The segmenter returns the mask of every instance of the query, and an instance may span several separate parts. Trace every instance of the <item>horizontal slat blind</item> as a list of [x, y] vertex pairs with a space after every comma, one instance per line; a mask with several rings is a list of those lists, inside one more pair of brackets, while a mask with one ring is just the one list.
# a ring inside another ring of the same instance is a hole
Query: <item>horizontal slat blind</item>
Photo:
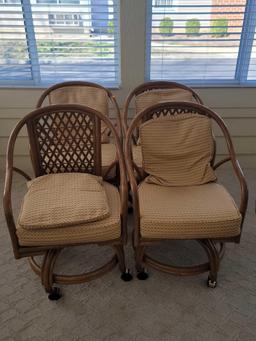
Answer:
[[[147, 33], [147, 77], [152, 80], [176, 80], [198, 84], [241, 83], [247, 80], [248, 67], [240, 67], [250, 60], [251, 45], [245, 42], [241, 47], [241, 39], [251, 39], [248, 34], [243, 33], [244, 20], [248, 5], [246, 0], [234, 0], [230, 1], [216, 0], [153, 0], [149, 2]], [[248, 0], [252, 5], [249, 10], [256, 12], [256, 0]], [[251, 60], [251, 71], [255, 63], [255, 48]], [[251, 26], [255, 27], [255, 22], [248, 20]], [[249, 48], [241, 54], [241, 48]], [[255, 74], [249, 73], [256, 80]]]
[[256, 79], [256, 30], [254, 33], [254, 37], [252, 51], [251, 55], [249, 68], [248, 79], [250, 81], [252, 81]]
[[[100, 83], [110, 87], [119, 85], [120, 56], [119, 49], [119, 0], [21, 0], [23, 4], [23, 14], [27, 35], [27, 42], [30, 60], [30, 64], [32, 64], [32, 76], [34, 84], [50, 84], [63, 81], [72, 80], [85, 80]], [[22, 20], [22, 11], [21, 14], [21, 21], [14, 21], [15, 31], [11, 38], [15, 39], [20, 36], [19, 30], [25, 26]], [[0, 38], [2, 32], [7, 30], [4, 22], [0, 28]], [[0, 3], [0, 10], [7, 6]], [[17, 1], [15, 0], [0, 0], [1, 1]], [[13, 15], [11, 11], [9, 15]]]
[[20, 0], [12, 1], [0, 0], [0, 81], [4, 80], [8, 82], [15, 82], [20, 81], [24, 83], [31, 82], [32, 78], [26, 35], [23, 16], [22, 7]]

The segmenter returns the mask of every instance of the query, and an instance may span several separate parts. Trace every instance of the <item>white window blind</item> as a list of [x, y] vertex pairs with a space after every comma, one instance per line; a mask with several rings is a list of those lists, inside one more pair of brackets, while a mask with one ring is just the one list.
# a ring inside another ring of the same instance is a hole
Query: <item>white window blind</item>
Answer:
[[[0, 45], [5, 39], [11, 48], [8, 55], [5, 48], [1, 48], [1, 60], [0, 79], [1, 83], [12, 83], [15, 79], [15, 84], [28, 82], [36, 85], [53, 83], [70, 80], [83, 80], [95, 82], [111, 87], [115, 87], [120, 83], [119, 22], [119, 0], [0, 0], [0, 16], [1, 20], [0, 33]], [[22, 53], [17, 51], [16, 40], [23, 48]], [[7, 1], [22, 1], [17, 4], [8, 5]], [[12, 68], [12, 78], [8, 72]]]
[[20, 0], [16, 1], [0, 0], [0, 83], [3, 79], [8, 83], [14, 82], [18, 79], [23, 81], [24, 83], [32, 81], [31, 68], [25, 30], [22, 8]]
[[234, 0], [225, 2], [221, 0], [173, 0], [171, 5], [159, 5], [158, 0], [148, 0], [147, 33], [147, 61], [146, 65], [147, 78], [153, 80], [173, 80], [196, 84], [242, 84], [256, 81], [256, 45], [255, 41], [256, 9], [256, 0]]
[[252, 50], [250, 61], [249, 67], [248, 78], [249, 81], [255, 81], [256, 77], [256, 30], [254, 33], [254, 36]]

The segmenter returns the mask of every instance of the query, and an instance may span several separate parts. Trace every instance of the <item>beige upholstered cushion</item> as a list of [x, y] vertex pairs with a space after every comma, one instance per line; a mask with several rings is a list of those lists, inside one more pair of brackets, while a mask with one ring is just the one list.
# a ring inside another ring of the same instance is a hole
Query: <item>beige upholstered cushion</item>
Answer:
[[173, 186], [180, 186], [197, 185], [216, 180], [216, 177], [210, 163], [213, 154], [214, 146], [210, 119], [205, 116], [193, 114], [182, 114], [178, 115], [150, 120], [140, 126], [140, 132], [143, 162], [143, 168], [150, 176], [146, 179], [150, 183], [155, 183], [160, 185]]
[[106, 219], [73, 226], [58, 228], [32, 229], [34, 230], [25, 229], [18, 225], [17, 228], [17, 234], [20, 245], [25, 246], [61, 245], [78, 244], [93, 242], [97, 242], [118, 239], [121, 234], [120, 205], [120, 199], [118, 191], [114, 186], [104, 182], [103, 185], [108, 199], [110, 214]]
[[222, 185], [215, 183], [211, 183], [199, 186], [179, 187], [167, 187], [150, 184], [143, 182], [138, 189], [140, 210], [140, 228], [142, 237], [149, 238], [191, 239], [202, 238], [218, 238], [236, 236], [240, 234], [241, 216], [232, 198]]
[[[153, 105], [164, 102], [173, 101], [193, 101], [195, 102], [193, 95], [190, 91], [176, 88], [177, 89], [155, 89], [139, 94], [135, 99], [135, 103], [136, 113], [138, 113], [147, 108]], [[141, 144], [140, 138], [138, 138], [137, 145]]]
[[138, 113], [147, 108], [158, 103], [172, 101], [195, 101], [192, 93], [189, 91], [176, 88], [178, 89], [156, 89], [141, 93], [135, 98], [136, 113]]
[[91, 174], [75, 173], [61, 173], [46, 175], [36, 178], [28, 183], [28, 191], [24, 198], [18, 222], [24, 229], [34, 229], [62, 227], [84, 223], [104, 219], [109, 215], [109, 207], [107, 197], [102, 183], [102, 179]]
[[[49, 95], [49, 104], [66, 104], [64, 103], [72, 104], [78, 104], [87, 106], [93, 109], [98, 111], [107, 116], [109, 112], [108, 103], [108, 96], [105, 90], [100, 88], [83, 86], [73, 86], [69, 86], [58, 88], [52, 91]], [[106, 126], [104, 122], [101, 122], [101, 135], [102, 143], [109, 143], [109, 130]]]

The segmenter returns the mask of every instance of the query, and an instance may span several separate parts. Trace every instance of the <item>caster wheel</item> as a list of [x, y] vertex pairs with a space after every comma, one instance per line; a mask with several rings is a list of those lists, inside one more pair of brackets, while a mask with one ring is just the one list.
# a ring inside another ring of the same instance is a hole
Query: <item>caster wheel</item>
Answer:
[[137, 273], [137, 278], [140, 280], [144, 280], [148, 279], [149, 276], [147, 271], [144, 269], [143, 270]]
[[216, 288], [217, 284], [217, 281], [213, 280], [211, 280], [208, 276], [207, 282], [207, 286], [210, 288]]
[[125, 269], [127, 270], [123, 273], [122, 272], [121, 278], [123, 281], [128, 282], [132, 280], [133, 278], [132, 274], [131, 274], [129, 269]]
[[56, 287], [54, 287], [52, 291], [48, 296], [48, 299], [51, 300], [55, 301], [60, 299], [62, 296], [60, 292], [60, 288]]

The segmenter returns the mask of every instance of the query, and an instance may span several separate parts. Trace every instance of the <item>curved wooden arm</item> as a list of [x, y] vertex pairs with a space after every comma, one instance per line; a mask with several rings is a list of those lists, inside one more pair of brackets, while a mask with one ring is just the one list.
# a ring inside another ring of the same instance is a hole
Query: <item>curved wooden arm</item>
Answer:
[[121, 140], [121, 144], [123, 144], [123, 132], [122, 119], [120, 109], [116, 99], [114, 95], [109, 91], [108, 90], [108, 94], [111, 101], [114, 106], [116, 114], [116, 119], [118, 120], [114, 123], [117, 125], [118, 134]]
[[129, 128], [126, 136], [125, 149], [125, 157], [127, 173], [129, 178], [131, 191], [132, 195], [133, 205], [134, 229], [134, 246], [138, 245], [138, 242], [140, 234], [140, 212], [139, 203], [138, 192], [138, 188], [136, 180], [134, 173], [132, 155], [131, 145], [132, 135], [132, 130], [130, 129]]
[[126, 169], [124, 157], [123, 155], [121, 142], [115, 130], [116, 138], [116, 142], [118, 159], [119, 163], [120, 181], [119, 192], [120, 190], [121, 208], [122, 228], [122, 234], [124, 243], [127, 243], [127, 220], [128, 200], [128, 186], [127, 182]]
[[16, 126], [12, 132], [8, 141], [7, 151], [6, 158], [6, 171], [4, 187], [3, 202], [4, 213], [9, 231], [11, 239], [14, 254], [15, 258], [20, 258], [19, 250], [19, 246], [18, 239], [16, 233], [16, 228], [15, 221], [13, 213], [12, 204], [12, 187], [13, 173], [14, 171], [20, 174], [28, 180], [31, 180], [30, 176], [23, 171], [18, 168], [13, 167], [13, 159], [15, 143], [19, 132], [23, 126], [26, 121], [22, 120]]
[[[232, 161], [231, 159], [234, 170], [239, 182], [240, 186], [240, 197], [241, 195], [239, 210], [242, 216], [242, 224], [244, 220], [244, 219], [247, 208], [248, 200], [248, 189], [244, 174], [242, 170], [238, 160], [236, 159], [233, 160]], [[243, 224], [241, 225], [241, 229], [242, 231], [242, 226]]]
[[229, 156], [229, 157], [223, 159], [216, 163], [213, 168], [215, 170], [224, 164], [230, 161], [231, 161], [234, 172], [239, 182], [240, 188], [240, 198], [241, 196], [239, 210], [244, 220], [244, 216], [247, 208], [248, 198], [248, 189], [244, 174], [242, 170], [238, 160], [237, 160], [234, 155], [233, 157]]
[[223, 159], [216, 163], [213, 167], [214, 171], [215, 170], [225, 163], [229, 161], [231, 161], [231, 157], [230, 156], [228, 157]]
[[16, 167], [13, 167], [13, 171], [19, 174], [25, 178], [25, 179], [29, 181], [33, 179], [27, 174], [27, 173], [20, 169]]

